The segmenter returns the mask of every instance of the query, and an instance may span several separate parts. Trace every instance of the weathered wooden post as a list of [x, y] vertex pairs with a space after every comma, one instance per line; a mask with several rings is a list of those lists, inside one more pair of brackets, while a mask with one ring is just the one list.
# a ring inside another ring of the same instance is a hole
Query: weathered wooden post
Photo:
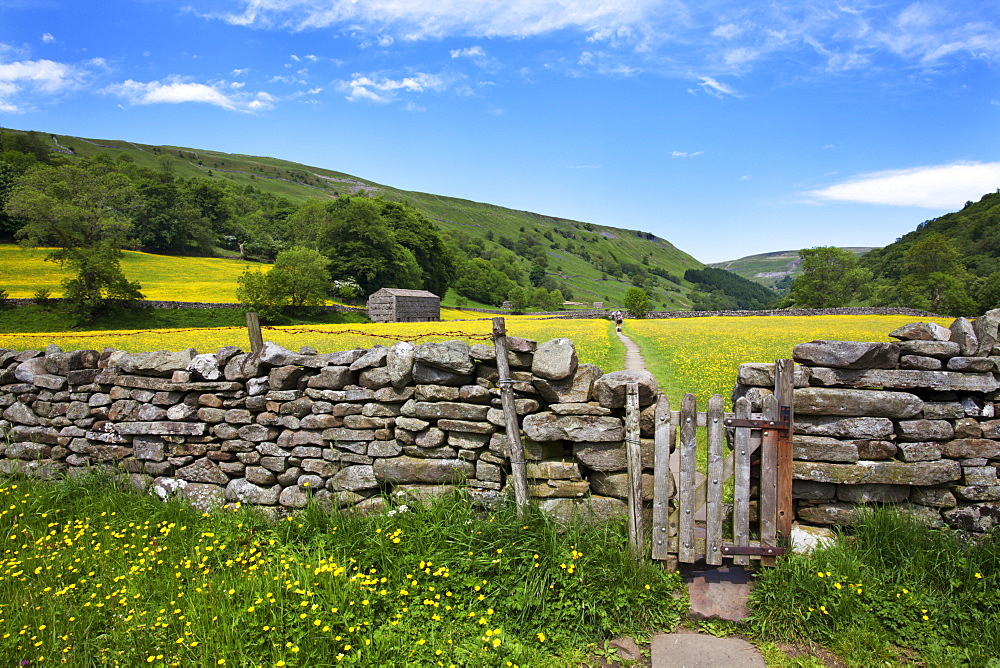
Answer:
[[498, 384], [500, 388], [502, 407], [504, 418], [516, 505], [519, 513], [524, 513], [528, 504], [528, 496], [524, 450], [520, 435], [520, 428], [513, 395], [513, 380], [510, 376], [505, 322], [503, 317], [496, 317], [492, 319], [493, 326], [492, 335], [496, 353], [496, 359], [499, 376]]
[[246, 321], [251, 348], [251, 352], [255, 353], [262, 349], [263, 345], [262, 333], [260, 326], [258, 314], [249, 310], [246, 314]]
[[640, 428], [639, 394], [638, 383], [627, 383], [626, 388], [625, 445], [628, 476], [628, 506], [629, 518], [628, 525], [630, 554], [638, 561], [644, 560], [644, 537], [642, 481], [642, 470]]
[[791, 528], [794, 513], [792, 502], [792, 473], [793, 449], [792, 445], [794, 422], [794, 362], [790, 359], [782, 359], [775, 362], [775, 385], [774, 390], [779, 409], [779, 417], [783, 422], [787, 422], [787, 428], [778, 432], [776, 456], [776, 527], [778, 544], [785, 547], [790, 540]]
[[657, 403], [654, 416], [655, 431], [654, 436], [654, 467], [655, 475], [654, 479], [652, 556], [654, 560], [666, 561], [665, 567], [669, 570], [675, 570], [677, 566], [676, 556], [670, 556], [670, 539], [677, 533], [669, 530], [670, 518], [670, 505], [673, 488], [669, 463], [671, 444], [671, 416], [669, 399], [661, 394]]

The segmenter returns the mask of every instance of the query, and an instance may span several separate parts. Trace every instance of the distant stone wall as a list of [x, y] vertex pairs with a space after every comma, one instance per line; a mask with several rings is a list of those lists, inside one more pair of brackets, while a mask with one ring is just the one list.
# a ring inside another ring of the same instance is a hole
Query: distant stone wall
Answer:
[[[997, 414], [999, 348], [996, 344], [1000, 310], [987, 313], [974, 323], [960, 317], [947, 329], [931, 323], [913, 323], [889, 334], [900, 341], [884, 344], [817, 340], [794, 347], [795, 373], [794, 496], [798, 520], [815, 524], [850, 524], [857, 504], [895, 504], [932, 522], [982, 532], [1000, 524], [1000, 420]], [[742, 364], [733, 397], [747, 396], [756, 410], [773, 385], [773, 364]]]
[[[269, 342], [255, 355], [230, 347], [201, 356], [193, 350], [131, 354], [117, 350], [63, 352], [53, 345], [42, 351], [0, 351], [0, 426], [8, 437], [0, 442], [0, 473], [53, 478], [101, 465], [127, 471], [135, 484], [165, 498], [178, 494], [202, 508], [237, 502], [259, 505], [277, 512], [303, 507], [311, 496], [326, 505], [370, 510], [382, 507], [387, 493], [418, 500], [451, 491], [458, 484], [476, 503], [492, 504], [507, 486], [509, 461], [493, 346], [455, 341], [415, 345], [406, 343], [322, 354], [294, 353]], [[607, 374], [592, 364], [578, 364], [573, 342], [559, 338], [541, 344], [509, 336], [515, 406], [523, 422], [530, 494], [547, 510], [563, 518], [586, 508], [601, 516], [624, 515], [626, 498], [623, 412], [625, 383], [637, 380], [643, 384], [643, 406], [656, 401], [655, 383], [649, 373], [621, 372]], [[652, 436], [651, 407], [643, 420], [646, 436]], [[645, 442], [647, 466], [652, 468], [652, 440]]]

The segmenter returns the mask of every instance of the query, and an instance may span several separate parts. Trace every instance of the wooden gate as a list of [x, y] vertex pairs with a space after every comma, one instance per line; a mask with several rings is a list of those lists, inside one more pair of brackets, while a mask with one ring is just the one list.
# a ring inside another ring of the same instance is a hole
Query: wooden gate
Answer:
[[[791, 490], [793, 411], [793, 360], [778, 360], [775, 364], [774, 394], [764, 398], [762, 413], [751, 413], [749, 400], [743, 396], [735, 404], [733, 413], [724, 413], [722, 396], [712, 395], [705, 411], [698, 411], [694, 395], [686, 394], [679, 411], [671, 410], [668, 399], [661, 397], [655, 412], [655, 449], [651, 556], [672, 569], [679, 563], [693, 563], [703, 558], [708, 565], [722, 565], [724, 557], [741, 566], [758, 557], [765, 566], [773, 565], [775, 557], [784, 553], [789, 540], [793, 516]], [[630, 542], [637, 557], [642, 553], [641, 457], [638, 445], [638, 399], [627, 404], [626, 441], [630, 471]], [[698, 429], [705, 429], [707, 445], [707, 463], [702, 474], [698, 469], [696, 459]], [[751, 470], [758, 471], [756, 493], [752, 495]], [[733, 478], [731, 500], [725, 492], [728, 478]], [[750, 522], [755, 507], [756, 522]], [[627, 417], [634, 409], [634, 419]]]

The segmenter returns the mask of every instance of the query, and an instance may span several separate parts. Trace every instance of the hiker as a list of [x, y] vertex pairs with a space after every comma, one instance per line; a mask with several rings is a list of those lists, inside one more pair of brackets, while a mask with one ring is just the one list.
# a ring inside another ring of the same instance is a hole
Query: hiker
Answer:
[[623, 313], [619, 310], [617, 310], [612, 313], [612, 317], [616, 324], [616, 331], [621, 334], [621, 330], [623, 319]]

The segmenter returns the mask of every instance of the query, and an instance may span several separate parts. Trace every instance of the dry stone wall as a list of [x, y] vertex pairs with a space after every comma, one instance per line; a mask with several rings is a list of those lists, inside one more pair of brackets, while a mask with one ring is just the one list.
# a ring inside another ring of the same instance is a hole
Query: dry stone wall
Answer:
[[[477, 503], [492, 504], [506, 488], [509, 463], [494, 346], [453, 341], [415, 345], [410, 343], [320, 354], [308, 348], [296, 353], [269, 342], [254, 355], [229, 346], [209, 355], [192, 350], [132, 354], [118, 350], [64, 352], [54, 345], [43, 351], [0, 351], [0, 424], [7, 438], [0, 441], [0, 474], [56, 477], [103, 465], [125, 470], [136, 485], [165, 498], [180, 494], [202, 509], [235, 502], [263, 506], [276, 512], [304, 507], [311, 496], [328, 506], [379, 509], [388, 493], [420, 501], [461, 487]], [[572, 341], [557, 338], [542, 344], [508, 336], [516, 409], [523, 423], [530, 492], [548, 512], [564, 518], [586, 508], [600, 516], [624, 515], [626, 490], [623, 438], [624, 385], [631, 380], [643, 383], [643, 406], [654, 402], [657, 387], [649, 373], [619, 372], [607, 374], [592, 364], [579, 364]], [[652, 467], [652, 440], [646, 443], [646, 466]], [[647, 436], [652, 436], [652, 414], [644, 420]]]
[[[889, 333], [898, 341], [889, 343], [814, 341], [795, 346], [795, 417], [793, 487], [797, 520], [814, 524], [850, 524], [859, 504], [896, 504], [936, 525], [946, 524], [966, 530], [985, 531], [1000, 524], [1000, 415], [997, 410], [1000, 349], [996, 344], [1000, 310], [985, 314], [973, 323], [960, 317], [948, 329], [932, 323], [913, 323]], [[773, 388], [773, 364], [745, 364], [740, 367], [734, 397], [747, 396], [758, 411], [761, 401]]]

